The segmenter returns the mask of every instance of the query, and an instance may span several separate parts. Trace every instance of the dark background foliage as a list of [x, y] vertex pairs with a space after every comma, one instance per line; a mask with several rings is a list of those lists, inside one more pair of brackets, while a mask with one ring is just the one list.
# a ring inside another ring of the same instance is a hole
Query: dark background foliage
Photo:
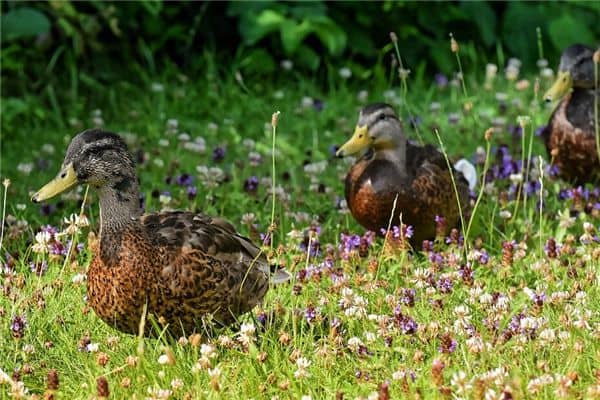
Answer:
[[[522, 60], [526, 69], [534, 67], [537, 59], [543, 56], [555, 64], [562, 48], [576, 41], [595, 45], [600, 35], [600, 3], [596, 2], [438, 2], [425, 4], [420, 2], [185, 2], [171, 3], [145, 0], [133, 2], [79, 2], [57, 1], [24, 3], [15, 1], [2, 2], [2, 95], [16, 96], [29, 92], [41, 92], [48, 83], [62, 79], [91, 87], [118, 79], [141, 79], [150, 77], [173, 65], [191, 75], [205, 72], [206, 52], [216, 55], [224, 69], [241, 71], [245, 76], [273, 74], [283, 59], [290, 59], [298, 70], [314, 73], [318, 79], [326, 79], [330, 72], [342, 66], [349, 67], [358, 79], [369, 79], [376, 71], [373, 66], [386, 66], [389, 62], [389, 31], [397, 32], [404, 62], [415, 72], [422, 71], [451, 73], [456, 67], [449, 49], [448, 33], [452, 32], [461, 45], [461, 55], [472, 72], [489, 61], [503, 64], [506, 57], [515, 56]], [[544, 55], [539, 54], [536, 27], [540, 28]]]

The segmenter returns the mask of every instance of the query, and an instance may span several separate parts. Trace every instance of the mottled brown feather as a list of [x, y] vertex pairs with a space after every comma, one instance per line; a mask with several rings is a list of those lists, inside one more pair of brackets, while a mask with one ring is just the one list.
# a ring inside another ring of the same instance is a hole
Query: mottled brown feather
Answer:
[[[397, 194], [396, 210], [392, 219], [392, 225], [398, 225], [401, 213], [403, 223], [414, 227], [414, 234], [411, 241], [414, 245], [420, 245], [423, 240], [435, 238], [435, 215], [444, 216], [448, 222], [448, 229], [459, 224], [459, 211], [450, 174], [443, 156], [435, 147], [429, 145], [422, 147], [410, 144], [407, 148], [407, 158], [406, 165], [396, 165], [390, 161], [373, 158], [373, 154], [368, 154], [357, 161], [350, 170], [346, 178], [345, 190], [347, 203], [352, 214], [361, 225], [368, 229], [379, 233], [381, 229], [387, 228], [392, 213], [394, 201]], [[458, 189], [461, 205], [464, 211], [468, 212], [468, 186], [461, 174], [455, 173], [455, 180]]]
[[146, 215], [134, 220], [119, 232], [102, 232], [101, 249], [111, 248], [115, 250], [101, 252], [91, 263], [88, 273], [88, 295], [91, 306], [105, 322], [125, 332], [137, 333], [144, 303], [148, 302], [148, 313], [168, 323], [170, 332], [175, 335], [188, 334], [200, 328], [202, 319], [209, 314], [220, 324], [230, 324], [240, 314], [250, 310], [261, 301], [268, 288], [269, 278], [265, 272], [266, 260], [247, 239], [237, 234], [229, 222], [183, 211]]
[[[552, 114], [548, 125], [543, 133], [547, 150], [550, 158], [554, 152], [553, 162], [559, 169], [559, 173], [562, 178], [576, 184], [583, 184], [587, 182], [598, 182], [600, 178], [600, 164], [597, 153], [595, 136], [593, 128], [593, 121], [589, 115], [594, 105], [578, 104], [575, 109], [571, 103], [573, 96], [593, 97], [592, 92], [579, 90], [571, 94], [567, 95], [559, 104]], [[588, 117], [582, 114], [582, 108], [586, 109]]]

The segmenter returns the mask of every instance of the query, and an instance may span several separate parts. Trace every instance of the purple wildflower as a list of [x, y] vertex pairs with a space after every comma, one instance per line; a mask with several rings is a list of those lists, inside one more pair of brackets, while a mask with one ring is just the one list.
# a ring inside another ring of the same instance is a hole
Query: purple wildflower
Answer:
[[186, 189], [186, 192], [189, 200], [193, 200], [196, 196], [197, 194], [197, 190], [196, 186], [192, 185], [188, 185]]
[[453, 284], [451, 280], [447, 278], [441, 278], [436, 282], [436, 286], [441, 293], [450, 293], [452, 292]]
[[399, 327], [403, 334], [409, 334], [407, 335], [413, 334], [417, 331], [418, 325], [415, 320], [408, 316], [403, 314], [401, 310], [400, 306], [396, 306], [394, 312], [395, 324]]
[[311, 305], [306, 308], [304, 312], [305, 318], [308, 323], [313, 323], [317, 316], [317, 312], [314, 306]]
[[225, 150], [223, 147], [217, 146], [213, 151], [212, 158], [214, 162], [219, 162], [223, 160], [225, 156], [226, 151]]
[[11, 324], [10, 326], [11, 332], [14, 338], [19, 339], [23, 337], [24, 335], [24, 331], [28, 324], [27, 320], [25, 316], [26, 315], [14, 315], [12, 318]]
[[190, 175], [186, 173], [183, 173], [176, 178], [176, 183], [181, 186], [187, 186], [192, 185], [194, 180], [193, 176]]
[[402, 288], [401, 291], [400, 302], [405, 305], [412, 307], [415, 305], [415, 296], [416, 292], [415, 289], [409, 288], [411, 289]]
[[436, 73], [434, 76], [434, 80], [436, 84], [439, 88], [445, 88], [448, 84], [448, 79], [445, 74], [441, 73]]
[[48, 266], [46, 261], [44, 260], [40, 262], [31, 262], [30, 264], [30, 268], [33, 273], [38, 276], [42, 276], [47, 270]]
[[243, 187], [245, 192], [254, 192], [258, 189], [259, 183], [259, 179], [255, 176], [251, 176], [244, 181], [244, 185]]

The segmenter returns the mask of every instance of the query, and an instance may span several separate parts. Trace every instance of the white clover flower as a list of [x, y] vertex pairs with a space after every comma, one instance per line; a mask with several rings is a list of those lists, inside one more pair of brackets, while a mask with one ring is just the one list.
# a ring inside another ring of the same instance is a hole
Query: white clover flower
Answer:
[[17, 166], [17, 170], [25, 175], [29, 175], [32, 172], [33, 168], [33, 163], [29, 162], [30, 163], [19, 163]]
[[344, 79], [348, 79], [352, 76], [352, 72], [349, 68], [345, 67], [342, 67], [338, 72], [340, 77]]
[[453, 374], [451, 381], [451, 385], [456, 387], [456, 393], [460, 394], [464, 394], [470, 390], [472, 386], [469, 381], [465, 372], [461, 370]]
[[200, 354], [209, 358], [215, 358], [217, 355], [216, 349], [214, 345], [210, 344], [205, 344], [203, 343], [200, 348]]
[[212, 379], [219, 379], [222, 374], [222, 373], [221, 369], [217, 366], [213, 367], [215, 368], [209, 368], [207, 372], [209, 377]]
[[32, 252], [43, 254], [48, 253], [49, 249], [49, 243], [53, 236], [48, 232], [42, 231], [36, 234], [35, 238], [35, 242], [32, 248]]
[[285, 60], [281, 60], [280, 65], [282, 69], [288, 71], [292, 70], [294, 65], [292, 61], [288, 59], [283, 59]]
[[357, 337], [350, 337], [352, 338], [348, 339], [348, 344], [347, 344], [349, 349], [354, 352], [357, 352], [361, 346], [365, 346], [364, 345], [361, 339]]
[[97, 343], [89, 343], [88, 345], [87, 343], [86, 349], [88, 352], [93, 353], [98, 352], [99, 348], [99, 344]]
[[169, 145], [169, 141], [170, 140], [162, 138], [164, 139], [160, 139], [158, 143], [160, 145], [158, 146], [164, 147], [168, 147]]

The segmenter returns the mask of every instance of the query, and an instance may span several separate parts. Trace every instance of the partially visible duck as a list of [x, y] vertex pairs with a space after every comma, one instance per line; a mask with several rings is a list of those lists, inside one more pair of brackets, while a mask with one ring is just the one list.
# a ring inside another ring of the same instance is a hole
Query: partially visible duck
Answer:
[[435, 216], [443, 216], [446, 220], [448, 229], [457, 226], [460, 221], [459, 206], [453, 186], [451, 174], [453, 174], [462, 209], [466, 213], [469, 207], [469, 186], [462, 174], [449, 170], [444, 156], [432, 145], [419, 146], [410, 143], [404, 134], [399, 119], [391, 106], [382, 102], [365, 106], [360, 112], [357, 125], [353, 135], [337, 152], [337, 156], [362, 155], [350, 169], [345, 182], [345, 196], [350, 210], [355, 219], [365, 228], [377, 232], [388, 227], [392, 213], [394, 201], [397, 195], [395, 212], [392, 219], [392, 225], [400, 225], [400, 214], [403, 223], [413, 227], [412, 244], [420, 246], [423, 240], [435, 238], [436, 232]]
[[59, 174], [35, 194], [31, 200], [38, 202], [48, 199], [78, 184], [88, 184], [97, 189], [100, 203], [100, 231], [99, 246], [89, 246], [95, 253], [88, 270], [87, 291], [90, 305], [104, 322], [126, 333], [137, 334], [144, 307], [155, 319], [164, 323], [175, 337], [201, 330], [206, 319], [212, 319], [219, 324], [227, 325], [262, 301], [270, 282], [278, 283], [288, 279], [290, 275], [281, 270], [272, 275], [269, 263], [258, 247], [236, 232], [233, 226], [225, 220], [191, 212], [173, 211], [142, 215], [139, 200], [138, 180], [133, 159], [123, 139], [116, 134], [100, 130], [87, 130], [72, 138]]
[[594, 87], [594, 70], [593, 59], [594, 49], [585, 45], [575, 44], [565, 49], [561, 57], [557, 79], [550, 89], [543, 95], [546, 102], [561, 99], [551, 116], [547, 126], [542, 133], [549, 156], [558, 168], [561, 177], [576, 184], [582, 184], [588, 182], [596, 182], [600, 180], [600, 165], [596, 143], [594, 121], [594, 107], [595, 97], [599, 95], [599, 89]]

